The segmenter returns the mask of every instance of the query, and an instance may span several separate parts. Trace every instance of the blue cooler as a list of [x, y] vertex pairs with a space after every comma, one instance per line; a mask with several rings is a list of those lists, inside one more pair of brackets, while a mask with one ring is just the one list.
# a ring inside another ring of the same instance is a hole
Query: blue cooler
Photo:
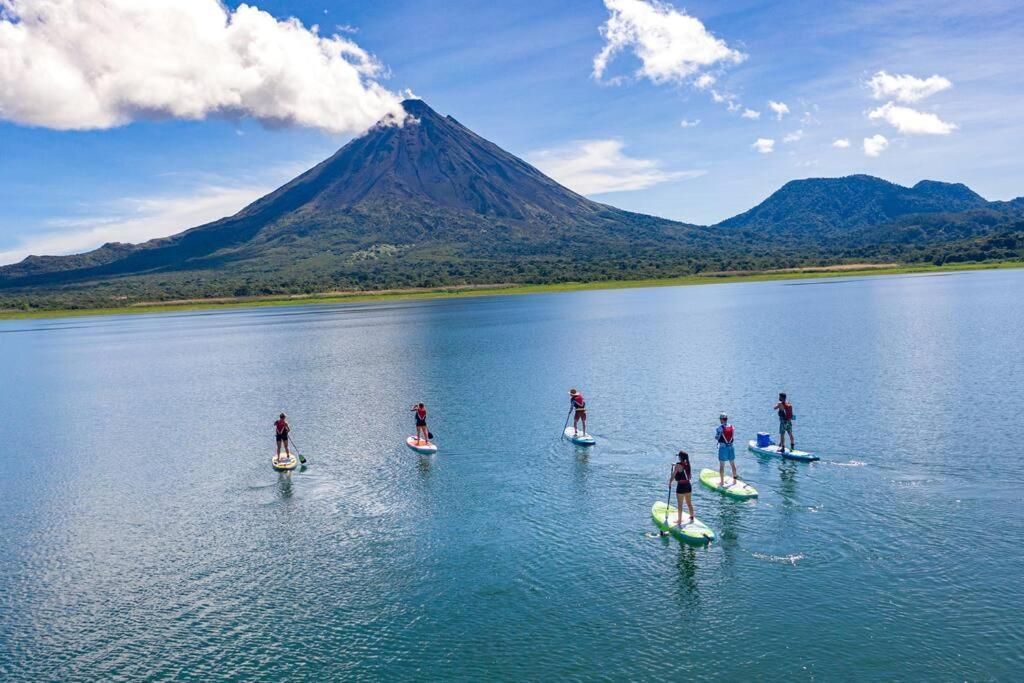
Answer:
[[769, 434], [764, 432], [761, 432], [756, 434], [756, 443], [757, 447], [761, 448], [765, 448], [771, 445], [771, 438]]

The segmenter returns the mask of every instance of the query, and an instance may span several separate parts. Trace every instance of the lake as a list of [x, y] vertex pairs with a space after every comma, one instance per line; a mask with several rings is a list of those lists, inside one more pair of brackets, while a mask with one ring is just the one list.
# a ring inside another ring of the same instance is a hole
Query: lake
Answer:
[[[1024, 662], [1024, 337], [1024, 269], [917, 276], [827, 279], [399, 302], [0, 322], [0, 406], [6, 450], [0, 497], [0, 676], [9, 680], [102, 679], [624, 680], [734, 679], [797, 680], [1019, 680]], [[695, 485], [696, 514], [720, 535], [706, 548], [658, 537], [649, 509], [663, 499], [674, 451], [689, 450], [695, 471], [716, 464], [714, 437], [719, 411], [729, 412], [740, 444], [778, 426], [772, 406], [782, 390], [795, 404], [797, 446], [821, 454], [818, 464], [792, 463], [736, 450], [740, 472], [761, 497], [742, 503]], [[571, 386], [584, 391], [597, 444], [587, 451], [560, 439]], [[272, 471], [273, 420], [284, 409], [308, 466], [290, 473]], [[413, 428], [410, 404], [425, 401], [440, 452], [421, 458], [403, 444]]]

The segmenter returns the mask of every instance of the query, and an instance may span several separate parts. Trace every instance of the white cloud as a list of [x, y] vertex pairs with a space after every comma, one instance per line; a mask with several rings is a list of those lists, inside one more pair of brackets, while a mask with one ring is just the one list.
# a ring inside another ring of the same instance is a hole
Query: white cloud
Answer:
[[709, 74], [705, 73], [699, 76], [694, 82], [694, 86], [703, 91], [713, 85], [716, 81], [715, 77]]
[[743, 111], [741, 116], [744, 118], [756, 120], [760, 118], [761, 114], [759, 111], [752, 110], [748, 108]]
[[871, 137], [863, 139], [863, 149], [866, 156], [873, 157], [877, 157], [889, 146], [889, 141], [883, 135], [877, 134]]
[[801, 129], [799, 129], [787, 134], [783, 138], [783, 143], [790, 143], [798, 141], [802, 139], [804, 135], [804, 131]]
[[587, 195], [618, 191], [641, 190], [667, 181], [692, 178], [704, 175], [705, 171], [667, 171], [661, 168], [659, 162], [653, 160], [632, 158], [623, 153], [624, 142], [614, 139], [577, 141], [562, 147], [535, 151], [526, 155], [527, 160], [560, 183], [579, 193]]
[[776, 115], [777, 120], [781, 120], [783, 116], [790, 113], [789, 107], [784, 103], [772, 101], [769, 101], [768, 104], [769, 107]]
[[248, 204], [273, 190], [274, 185], [260, 186], [234, 187], [210, 185], [187, 194], [123, 199], [106, 206], [96, 215], [81, 218], [53, 220], [42, 230], [24, 239], [16, 246], [0, 252], [0, 264], [16, 263], [29, 255], [61, 255], [86, 252], [108, 242], [136, 243], [170, 235], [235, 213]]
[[705, 68], [717, 65], [737, 64], [745, 59], [746, 55], [729, 47], [725, 42], [711, 34], [699, 20], [672, 6], [655, 0], [604, 0], [610, 16], [600, 29], [606, 44], [593, 60], [593, 77], [600, 80], [617, 53], [629, 48], [641, 63], [636, 76], [647, 78], [657, 84], [669, 82], [681, 82], [692, 78], [695, 86], [703, 90], [713, 84], [713, 78], [702, 72]]
[[766, 154], [771, 153], [774, 149], [775, 141], [774, 139], [758, 138], [752, 146], [753, 149], [762, 154]]
[[925, 79], [921, 79], [910, 75], [891, 75], [883, 70], [876, 73], [872, 78], [867, 81], [867, 85], [871, 88], [873, 97], [878, 100], [891, 98], [903, 102], [915, 102], [952, 87], [951, 81], [939, 75], [933, 75]]
[[836, 148], [845, 149], [850, 148], [850, 143], [849, 139], [845, 138], [838, 138], [833, 141], [832, 146]]
[[701, 121], [700, 119], [690, 120], [684, 119], [680, 122], [680, 126], [684, 128], [692, 128], [700, 125]]
[[385, 68], [353, 41], [337, 34], [326, 38], [294, 19], [279, 20], [258, 8], [243, 4], [232, 11], [216, 0], [0, 0], [0, 118], [21, 124], [58, 129], [103, 129], [124, 125], [141, 118], [201, 119], [212, 116], [251, 117], [269, 125], [294, 125], [318, 128], [334, 133], [357, 133], [387, 115], [402, 116], [399, 97], [374, 80], [386, 76]]
[[918, 111], [912, 108], [899, 106], [891, 102], [869, 112], [868, 117], [872, 120], [882, 120], [893, 126], [901, 133], [911, 135], [947, 135], [958, 128], [955, 124], [944, 122], [935, 114]]

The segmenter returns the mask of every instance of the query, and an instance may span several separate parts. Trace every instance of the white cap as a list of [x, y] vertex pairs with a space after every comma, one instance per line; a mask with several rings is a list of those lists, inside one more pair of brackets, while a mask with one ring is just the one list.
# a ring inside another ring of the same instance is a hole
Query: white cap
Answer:
[[725, 420], [729, 419], [727, 414], [723, 412], [723, 413], [720, 414], [720, 419]]

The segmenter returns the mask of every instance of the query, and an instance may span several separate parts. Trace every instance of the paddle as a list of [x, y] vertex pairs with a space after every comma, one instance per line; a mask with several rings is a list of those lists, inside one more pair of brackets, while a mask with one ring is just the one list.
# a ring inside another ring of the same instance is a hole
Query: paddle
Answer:
[[[672, 487], [671, 474], [668, 486], [668, 493], [666, 503], [666, 508], [664, 524], [668, 528], [668, 521], [669, 516]], [[670, 533], [667, 528], [659, 531], [659, 536], [664, 537]], [[674, 473], [674, 464], [672, 469]]]
[[566, 431], [571, 417], [573, 412], [573, 408], [571, 406], [569, 412], [567, 416], [561, 435], [562, 439], [566, 438], [565, 435], [565, 431]]
[[292, 447], [295, 451], [295, 453], [298, 457], [301, 464], [306, 464], [307, 462], [306, 458], [300, 453], [297, 447], [289, 435], [289, 441]]

